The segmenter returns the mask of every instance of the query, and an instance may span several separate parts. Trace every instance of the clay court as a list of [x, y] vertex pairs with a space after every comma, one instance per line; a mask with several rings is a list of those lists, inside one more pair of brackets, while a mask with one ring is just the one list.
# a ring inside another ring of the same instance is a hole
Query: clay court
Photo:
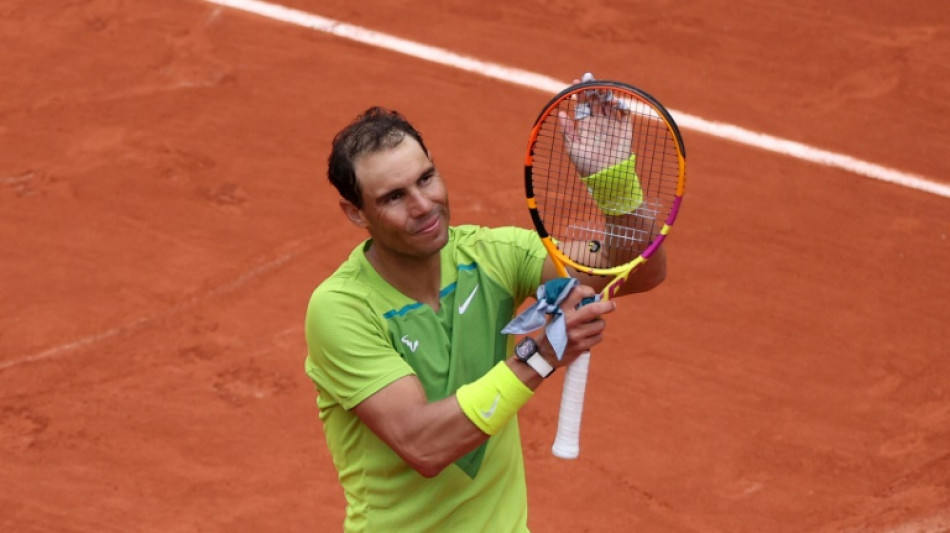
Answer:
[[[372, 103], [400, 109], [418, 125], [448, 182], [455, 223], [530, 225], [520, 179], [530, 124], [552, 94], [200, 0], [6, 0], [0, 8], [0, 528], [4, 532], [339, 532], [345, 506], [318, 422], [312, 385], [304, 373], [303, 319], [308, 296], [365, 235], [344, 220], [324, 173], [330, 139], [335, 131]], [[566, 462], [551, 456], [561, 378], [543, 388], [522, 412], [532, 531], [936, 533], [950, 531], [950, 197], [684, 128], [689, 173], [684, 206], [668, 244], [669, 278], [657, 291], [625, 299], [608, 321], [608, 338], [593, 356], [580, 459]], [[567, 82], [585, 71], [640, 86], [678, 112], [819, 148], [950, 186], [950, 14], [944, 1], [886, 2], [709, 0], [704, 2], [421, 1], [280, 0], [285, 6]]]

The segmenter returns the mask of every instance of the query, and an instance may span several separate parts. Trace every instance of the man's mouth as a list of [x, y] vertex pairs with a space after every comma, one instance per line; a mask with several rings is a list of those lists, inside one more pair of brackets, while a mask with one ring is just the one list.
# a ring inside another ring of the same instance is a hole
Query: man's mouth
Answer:
[[436, 213], [431, 219], [427, 220], [416, 228], [412, 233], [418, 235], [430, 233], [436, 229], [441, 223], [441, 218], [440, 214]]

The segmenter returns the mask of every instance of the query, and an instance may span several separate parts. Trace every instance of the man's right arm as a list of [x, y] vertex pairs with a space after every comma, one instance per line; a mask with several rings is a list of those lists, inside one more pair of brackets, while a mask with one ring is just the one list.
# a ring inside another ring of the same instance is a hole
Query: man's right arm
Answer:
[[465, 416], [454, 396], [432, 403], [428, 402], [422, 384], [416, 376], [410, 375], [399, 379], [383, 388], [353, 408], [353, 412], [382, 440], [388, 444], [395, 452], [423, 476], [430, 477], [437, 475], [441, 470], [483, 443], [488, 437]]
[[[487, 440], [489, 436], [473, 422], [463, 410], [456, 394], [435, 402], [429, 402], [421, 382], [415, 375], [400, 378], [375, 393], [353, 408], [353, 412], [382, 440], [419, 473], [428, 477], [435, 476], [445, 468]], [[593, 288], [583, 286], [574, 290], [563, 305], [569, 341], [564, 356], [559, 362], [553, 349], [542, 333], [537, 338], [542, 356], [554, 367], [565, 366], [601, 341], [604, 323], [599, 316], [613, 311], [615, 307], [612, 302], [599, 302], [574, 309], [581, 299], [594, 294]], [[504, 362], [516, 378], [533, 391], [544, 381], [536, 371], [512, 355]]]

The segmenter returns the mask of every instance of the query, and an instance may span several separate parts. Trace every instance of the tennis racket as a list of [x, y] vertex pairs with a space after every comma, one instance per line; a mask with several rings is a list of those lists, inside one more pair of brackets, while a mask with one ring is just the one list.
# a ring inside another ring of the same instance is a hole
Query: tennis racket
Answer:
[[[558, 94], [543, 108], [531, 132], [525, 163], [525, 187], [528, 207], [535, 228], [561, 276], [569, 276], [568, 267], [587, 274], [612, 277], [599, 296], [605, 299], [612, 297], [638, 266], [648, 261], [669, 233], [681, 205], [685, 183], [685, 149], [679, 130], [670, 114], [656, 99], [639, 89], [617, 81], [596, 81], [588, 73], [581, 82], [570, 86]], [[551, 452], [557, 457], [571, 459], [579, 455], [579, 440], [590, 353], [585, 353], [568, 367], [564, 381], [557, 433]]]

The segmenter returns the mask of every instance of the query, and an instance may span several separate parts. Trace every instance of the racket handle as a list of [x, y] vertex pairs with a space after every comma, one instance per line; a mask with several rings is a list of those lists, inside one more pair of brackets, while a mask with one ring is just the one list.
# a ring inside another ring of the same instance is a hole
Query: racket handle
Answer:
[[579, 443], [580, 431], [589, 365], [590, 352], [585, 352], [569, 365], [566, 371], [563, 387], [556, 437], [552, 449], [553, 455], [563, 459], [576, 459], [579, 454]]

